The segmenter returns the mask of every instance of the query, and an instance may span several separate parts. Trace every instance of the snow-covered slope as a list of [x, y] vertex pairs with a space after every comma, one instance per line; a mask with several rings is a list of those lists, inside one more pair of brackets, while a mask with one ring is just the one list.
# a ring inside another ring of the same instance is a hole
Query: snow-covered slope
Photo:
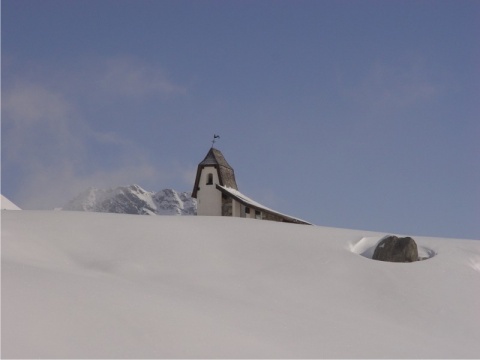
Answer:
[[76, 212], [2, 211], [2, 357], [9, 358], [309, 358], [476, 358], [480, 353], [480, 241], [414, 237], [427, 260], [407, 264], [378, 262], [370, 259], [372, 247], [386, 234], [226, 217], [156, 217]]
[[107, 189], [100, 189], [90, 188], [80, 194], [63, 207], [63, 210], [100, 212], [115, 213], [134, 214], [183, 215], [192, 215], [196, 214], [196, 199], [192, 198], [189, 193], [185, 192], [179, 193], [172, 189], [168, 189], [162, 190], [156, 193], [147, 191], [136, 185], [130, 185]]
[[1, 195], [1, 209], [4, 210], [21, 210], [20, 208], [7, 198], [3, 195]]

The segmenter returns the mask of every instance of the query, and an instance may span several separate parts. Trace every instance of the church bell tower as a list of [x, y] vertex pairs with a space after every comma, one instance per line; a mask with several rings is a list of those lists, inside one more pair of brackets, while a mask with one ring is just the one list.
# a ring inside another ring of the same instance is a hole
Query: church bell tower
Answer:
[[197, 215], [204, 216], [222, 216], [222, 192], [218, 190], [216, 185], [225, 186], [233, 189], [238, 190], [236, 182], [233, 168], [228, 164], [223, 155], [219, 150], [212, 147], [207, 154], [203, 161], [198, 164], [196, 176], [192, 196], [197, 199]]

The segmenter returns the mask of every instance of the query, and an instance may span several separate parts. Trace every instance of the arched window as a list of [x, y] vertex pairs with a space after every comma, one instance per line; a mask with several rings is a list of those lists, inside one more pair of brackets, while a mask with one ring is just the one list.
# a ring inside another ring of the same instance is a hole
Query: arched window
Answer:
[[206, 185], [213, 185], [213, 174], [211, 173], [210, 172], [207, 176], [207, 181]]

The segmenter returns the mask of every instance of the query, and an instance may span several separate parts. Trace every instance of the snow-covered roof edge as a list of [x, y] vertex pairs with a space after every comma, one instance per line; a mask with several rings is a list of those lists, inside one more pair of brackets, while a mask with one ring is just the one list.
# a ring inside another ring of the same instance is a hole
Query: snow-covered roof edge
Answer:
[[217, 184], [216, 187], [219, 190], [224, 194], [233, 198], [244, 205], [252, 208], [258, 210], [270, 213], [279, 216], [283, 218], [289, 222], [300, 224], [313, 225], [313, 224], [304, 220], [287, 215], [274, 210], [267, 207], [255, 201], [243, 194], [239, 191], [235, 189], [229, 187], [223, 186]]

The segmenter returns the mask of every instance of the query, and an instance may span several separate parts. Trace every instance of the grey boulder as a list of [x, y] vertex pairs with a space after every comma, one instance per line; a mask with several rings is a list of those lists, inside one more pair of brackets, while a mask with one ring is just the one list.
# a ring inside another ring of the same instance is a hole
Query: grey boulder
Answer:
[[389, 235], [382, 239], [379, 243], [375, 249], [372, 259], [377, 260], [391, 262], [413, 262], [418, 260], [418, 252], [417, 245], [414, 240], [410, 237], [400, 237]]

